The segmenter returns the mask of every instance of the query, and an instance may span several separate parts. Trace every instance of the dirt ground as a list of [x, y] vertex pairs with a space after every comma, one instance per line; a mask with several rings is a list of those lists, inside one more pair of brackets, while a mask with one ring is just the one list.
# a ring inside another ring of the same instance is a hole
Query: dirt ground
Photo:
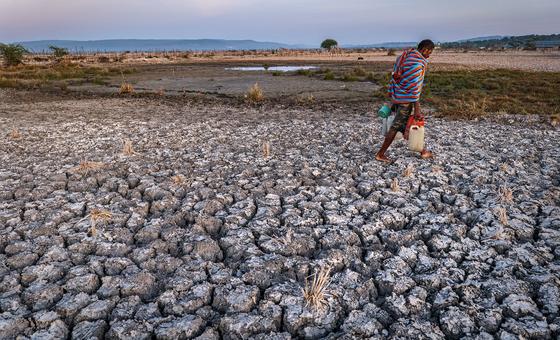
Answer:
[[[372, 159], [381, 142], [380, 121], [367, 112], [348, 111], [345, 105], [333, 105], [320, 109], [270, 103], [259, 107], [221, 101], [138, 97], [112, 98], [106, 96], [28, 92], [0, 90], [0, 332], [2, 338], [145, 339], [244, 339], [461, 338], [515, 338], [552, 339], [560, 336], [560, 146], [556, 131], [536, 116], [499, 116], [465, 123], [428, 117], [427, 142], [437, 158], [423, 162], [399, 140], [389, 151], [396, 162], [387, 166]], [[131, 78], [137, 88], [156, 89], [163, 84], [170, 88], [233, 93], [258, 80], [270, 94], [269, 74], [231, 74], [218, 65], [210, 76], [191, 66], [176, 67], [175, 76], [157, 67], [147, 78]], [[301, 76], [282, 76], [278, 94], [297, 94], [312, 85], [315, 92], [360, 94], [361, 88], [342, 91], [329, 82], [319, 83]], [[320, 270], [326, 275], [325, 290], [315, 289], [315, 305], [305, 291]], [[243, 81], [217, 90], [216, 86], [239, 78]], [[366, 94], [372, 85], [357, 83]], [[193, 77], [185, 81], [179, 77], [184, 73]]]

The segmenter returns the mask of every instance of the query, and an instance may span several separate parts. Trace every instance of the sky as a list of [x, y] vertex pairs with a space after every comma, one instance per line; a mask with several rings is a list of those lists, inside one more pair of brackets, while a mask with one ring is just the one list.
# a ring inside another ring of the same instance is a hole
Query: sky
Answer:
[[549, 34], [560, 33], [560, 0], [336, 0], [0, 0], [0, 42], [8, 42], [57, 39], [86, 40], [133, 38], [138, 39], [249, 39], [294, 44], [319, 45], [324, 38], [335, 38], [341, 45], [402, 41], [418, 41], [427, 37], [437, 41], [451, 41], [466, 38], [495, 35]]

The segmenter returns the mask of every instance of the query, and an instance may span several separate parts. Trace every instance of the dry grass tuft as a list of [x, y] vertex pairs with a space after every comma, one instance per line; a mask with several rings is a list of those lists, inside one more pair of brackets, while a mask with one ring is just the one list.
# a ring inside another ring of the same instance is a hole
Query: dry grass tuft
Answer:
[[397, 178], [393, 178], [391, 185], [391, 189], [393, 192], [397, 192], [401, 190], [400, 189], [399, 183]]
[[513, 203], [513, 195], [512, 190], [506, 187], [506, 186], [504, 186], [498, 189], [500, 190], [498, 191], [500, 200], [502, 203], [510, 204]]
[[258, 83], [255, 83], [248, 91], [248, 92], [245, 96], [246, 100], [251, 103], [256, 104], [262, 102], [264, 99], [264, 94]]
[[507, 163], [502, 163], [500, 166], [500, 170], [503, 172], [508, 173], [509, 171], [509, 167]]
[[156, 95], [161, 96], [165, 96], [165, 92], [164, 88], [160, 88], [159, 90], [155, 92]]
[[404, 171], [403, 176], [405, 177], [409, 177], [413, 175], [415, 169], [413, 165], [414, 164], [409, 164]]
[[22, 136], [23, 135], [19, 132], [20, 131], [14, 128], [10, 133], [10, 135], [9, 133], [10, 138], [15, 139], [20, 139]]
[[180, 187], [186, 187], [191, 185], [193, 180], [191, 179], [187, 179], [187, 177], [181, 174], [173, 176], [172, 175], [171, 179], [174, 185]]
[[509, 223], [506, 209], [502, 207], [499, 207], [495, 209], [495, 213], [498, 218], [498, 219], [502, 225], [506, 226], [510, 224]]
[[438, 174], [443, 172], [443, 168], [441, 166], [435, 165], [433, 167], [432, 165], [431, 172], [437, 174]]
[[105, 163], [101, 162], [82, 161], [78, 166], [72, 169], [73, 172], [79, 172], [77, 173], [87, 174], [90, 172], [96, 171], [101, 169], [105, 167], [106, 165]]
[[[326, 297], [330, 295], [327, 291], [327, 289], [331, 282], [330, 275], [331, 268], [327, 266], [328, 267], [322, 267], [319, 271], [308, 277], [305, 281], [305, 286], [303, 290], [303, 296], [306, 303], [306, 307], [310, 306], [316, 309], [319, 309], [327, 304]], [[308, 279], [313, 277], [310, 283]]]
[[550, 124], [554, 127], [558, 126], [560, 123], [560, 114], [552, 116], [550, 120]]
[[119, 92], [119, 94], [130, 94], [134, 93], [134, 89], [131, 83], [123, 82], [120, 87]]
[[125, 140], [123, 143], [123, 148], [122, 153], [127, 156], [134, 155], [135, 153], [133, 149], [132, 142], [129, 140]]
[[270, 156], [270, 143], [267, 141], [266, 140], [263, 144], [263, 157], [265, 158], [269, 158]]
[[112, 213], [108, 211], [99, 209], [93, 209], [90, 214], [91, 229], [90, 230], [91, 236], [94, 237], [97, 235], [97, 222], [106, 223], [112, 219]]

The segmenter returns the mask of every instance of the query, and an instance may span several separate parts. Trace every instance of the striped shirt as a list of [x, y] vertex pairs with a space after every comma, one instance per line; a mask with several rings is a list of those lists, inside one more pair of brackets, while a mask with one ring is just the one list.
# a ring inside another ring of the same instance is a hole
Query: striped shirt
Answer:
[[397, 59], [393, 71], [393, 75], [389, 85], [389, 94], [395, 104], [411, 103], [419, 101], [428, 61], [417, 49], [410, 49], [404, 51]]

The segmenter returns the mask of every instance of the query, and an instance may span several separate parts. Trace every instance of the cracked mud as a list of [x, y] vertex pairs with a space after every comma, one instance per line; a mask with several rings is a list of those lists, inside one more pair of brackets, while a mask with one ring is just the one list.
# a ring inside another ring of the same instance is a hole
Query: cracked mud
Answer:
[[[544, 126], [537, 118], [521, 117], [464, 122], [429, 119], [426, 138], [437, 158], [423, 162], [400, 141], [388, 151], [398, 162], [387, 166], [372, 158], [380, 143], [378, 120], [369, 116], [340, 112], [317, 112], [299, 109], [244, 109], [226, 106], [169, 105], [145, 99], [101, 99], [27, 103], [1, 102], [0, 121], [3, 133], [0, 154], [0, 333], [2, 338], [41, 339], [180, 339], [391, 338], [545, 339], [559, 337], [560, 263], [560, 144], [557, 131]], [[327, 266], [332, 270], [323, 305], [314, 309], [302, 297], [307, 277]], [[124, 140], [131, 140], [133, 151], [123, 155]], [[270, 145], [270, 157], [263, 157], [263, 143]], [[20, 131], [19, 139], [7, 136], [14, 127]]]

